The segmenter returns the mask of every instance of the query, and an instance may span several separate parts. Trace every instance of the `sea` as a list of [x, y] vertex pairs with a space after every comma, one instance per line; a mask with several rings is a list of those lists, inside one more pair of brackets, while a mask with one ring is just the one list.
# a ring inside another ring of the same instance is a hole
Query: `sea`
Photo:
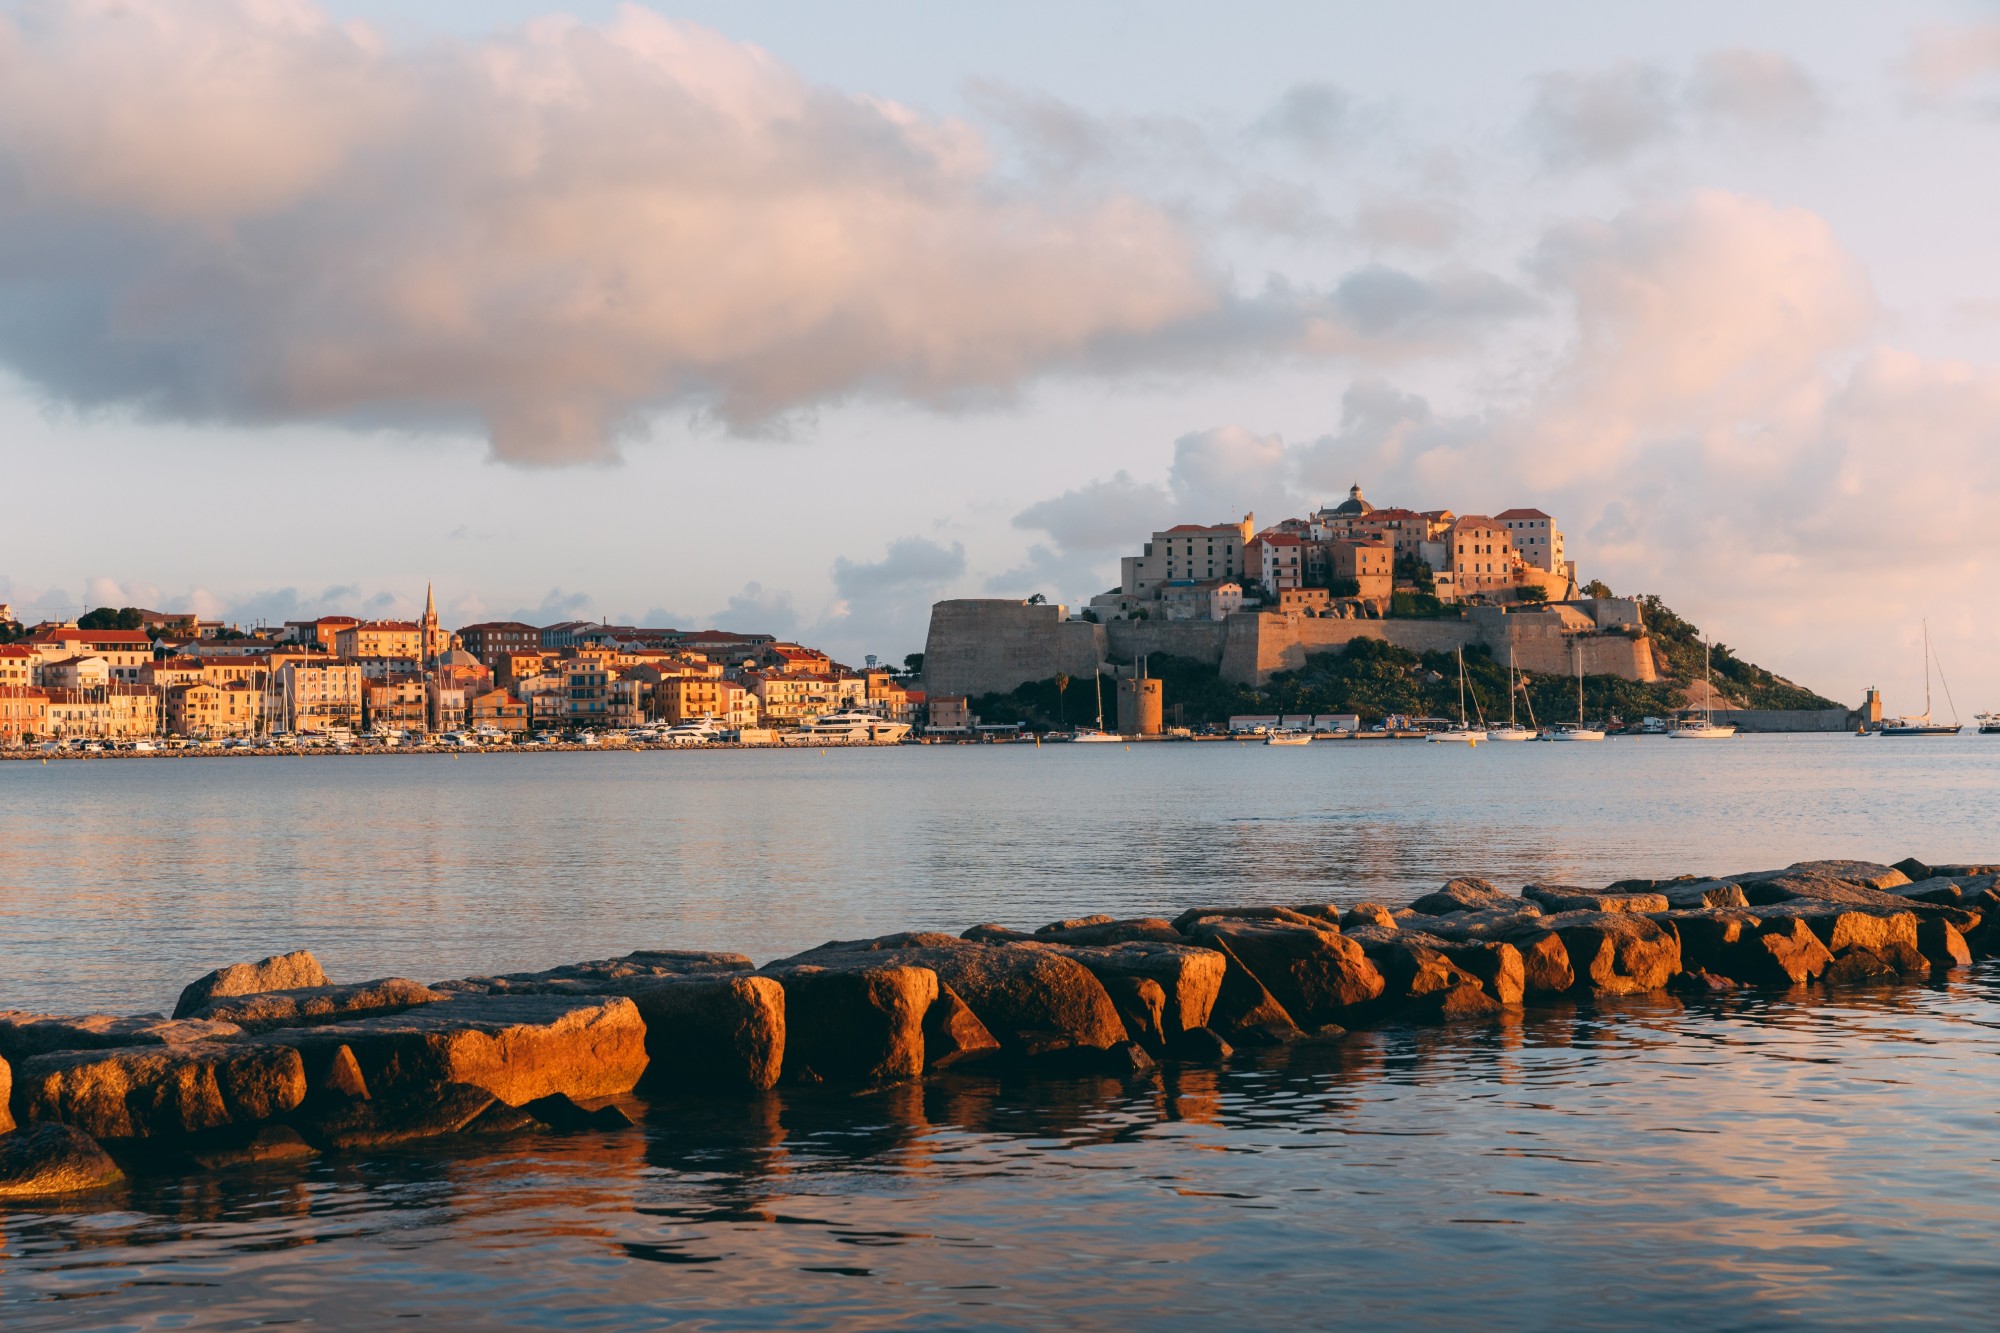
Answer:
[[[752, 1098], [633, 1098], [631, 1130], [326, 1158], [196, 1175], [143, 1174], [104, 1194], [0, 1208], [0, 1329], [739, 1328], [1700, 1327], [1731, 1329], [1987, 1325], [2000, 1291], [2000, 963], [1914, 986], [1540, 1004], [1492, 1023], [1366, 1026], [1342, 1039], [1121, 1079], [1068, 1071], [970, 1071], [863, 1094], [817, 1087]], [[835, 938], [1248, 903], [1405, 902], [1454, 876], [1599, 886], [1624, 877], [1745, 872], [1812, 858], [2000, 860], [2000, 737], [1747, 736], [1703, 743], [1619, 736], [1595, 745], [1370, 742], [928, 746], [867, 749], [0, 762], [0, 1009], [169, 1011], [181, 986], [217, 965], [309, 947], [337, 981], [397, 975], [432, 981], [666, 948], [733, 949], [765, 962]]]

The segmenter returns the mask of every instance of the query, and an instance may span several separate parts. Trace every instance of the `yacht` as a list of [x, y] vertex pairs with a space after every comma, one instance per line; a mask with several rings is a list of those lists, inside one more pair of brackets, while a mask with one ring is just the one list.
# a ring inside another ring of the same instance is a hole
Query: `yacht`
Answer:
[[705, 716], [701, 719], [680, 722], [666, 729], [660, 736], [662, 743], [678, 746], [706, 744], [721, 739], [725, 729], [716, 723], [712, 716]]
[[[1926, 620], [1923, 634], [1926, 678], [1925, 695], [1926, 707], [1924, 713], [1915, 717], [1898, 717], [1885, 720], [1879, 729], [1882, 736], [1957, 735], [1962, 730], [1953, 705], [1954, 721], [1949, 724], [1934, 722], [1931, 716], [1931, 693], [1932, 655], [1928, 635], [1928, 625]], [[1948, 683], [1944, 681], [1941, 665], [1937, 669], [1938, 680], [1944, 687], [1949, 704], [1950, 700]]]
[[1975, 715], [1975, 721], [1978, 725], [1978, 734], [2000, 734], [2000, 713], [1981, 713]]
[[909, 724], [888, 720], [878, 715], [857, 710], [842, 710], [806, 720], [791, 738], [794, 744], [809, 745], [840, 744], [885, 744], [899, 742], [912, 730]]
[[1270, 732], [1266, 737], [1263, 744], [1288, 746], [1307, 745], [1312, 739], [1312, 733], [1300, 730], [1278, 730]]
[[1560, 724], [1543, 734], [1543, 740], [1564, 742], [1603, 741], [1606, 734], [1603, 730], [1589, 727], [1584, 722], [1584, 707], [1583, 678], [1580, 649], [1576, 652], [1578, 719], [1575, 724]]
[[1704, 675], [1705, 687], [1700, 720], [1685, 719], [1668, 732], [1669, 738], [1698, 739], [1715, 739], [1734, 737], [1737, 729], [1732, 725], [1717, 724], [1714, 720], [1712, 710], [1713, 693], [1712, 688], [1711, 645], [1705, 636], [1704, 641]]
[[1075, 729], [1072, 739], [1072, 743], [1105, 743], [1116, 742], [1122, 739], [1119, 735], [1104, 731], [1104, 724], [1101, 679], [1101, 670], [1094, 672], [1097, 714], [1095, 728], [1079, 727]]
[[1489, 729], [1487, 735], [1490, 740], [1506, 742], [1523, 742], [1535, 740], [1538, 733], [1533, 726], [1532, 699], [1528, 700], [1531, 726], [1525, 727], [1518, 725], [1516, 718], [1516, 699], [1522, 692], [1511, 646], [1509, 656], [1509, 722], [1504, 726], [1496, 726]]
[[1459, 648], [1457, 657], [1459, 681], [1460, 719], [1457, 724], [1442, 731], [1434, 731], [1427, 734], [1426, 741], [1436, 743], [1463, 743], [1472, 746], [1488, 738], [1485, 730], [1473, 730], [1469, 725], [1466, 714], [1466, 681], [1462, 648]]

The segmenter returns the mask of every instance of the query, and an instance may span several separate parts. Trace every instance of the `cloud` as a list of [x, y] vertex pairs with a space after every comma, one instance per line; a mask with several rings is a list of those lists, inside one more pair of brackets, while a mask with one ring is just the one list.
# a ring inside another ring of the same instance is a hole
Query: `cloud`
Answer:
[[1676, 129], [1677, 117], [1673, 84], [1664, 71], [1650, 66], [1628, 63], [1601, 70], [1558, 72], [1540, 76], [1524, 128], [1546, 165], [1561, 168], [1587, 167], [1615, 162], [1670, 135]]
[[1816, 81], [1804, 67], [1781, 53], [1736, 48], [1708, 52], [1698, 60], [1687, 89], [1687, 100], [1699, 115], [1713, 122], [1776, 132], [1808, 132], [1819, 128], [1826, 115], [1825, 99]]
[[1901, 63], [1901, 72], [1908, 86], [1922, 96], [1943, 98], [1980, 91], [1993, 93], [1992, 82], [2000, 73], [2000, 20], [1923, 27], [1914, 35]]
[[730, 598], [725, 607], [710, 618], [711, 627], [747, 633], [769, 633], [782, 636], [791, 633], [800, 622], [789, 591], [765, 589], [761, 583], [753, 581], [745, 584], [742, 590]]
[[1166, 489], [1156, 484], [1136, 482], [1128, 472], [1121, 470], [1108, 479], [1095, 481], [1032, 505], [1014, 516], [1012, 523], [1016, 529], [1046, 532], [1063, 552], [1121, 550], [1131, 543], [1134, 532], [1152, 532], [1171, 520], [1172, 502]]
[[934, 587], [952, 581], [965, 572], [966, 560], [963, 543], [955, 542], [948, 548], [922, 537], [912, 536], [892, 541], [884, 558], [877, 562], [858, 563], [843, 557], [836, 559], [833, 569], [834, 584], [841, 597], [853, 599], [916, 588]]
[[558, 587], [550, 589], [538, 606], [532, 608], [520, 607], [499, 618], [543, 626], [569, 621], [591, 619], [595, 599], [589, 594], [580, 592], [568, 593]]
[[1524, 314], [1534, 308], [1534, 301], [1518, 288], [1491, 275], [1474, 272], [1446, 272], [1426, 278], [1377, 263], [1349, 274], [1334, 289], [1332, 303], [1346, 327], [1367, 338], [1415, 343], [1453, 340], [1463, 331]]
[[1308, 82], [1292, 86], [1282, 93], [1270, 109], [1250, 127], [1254, 135], [1280, 141], [1315, 155], [1325, 155], [1341, 145], [1350, 127], [1353, 99], [1343, 90], [1326, 82]]

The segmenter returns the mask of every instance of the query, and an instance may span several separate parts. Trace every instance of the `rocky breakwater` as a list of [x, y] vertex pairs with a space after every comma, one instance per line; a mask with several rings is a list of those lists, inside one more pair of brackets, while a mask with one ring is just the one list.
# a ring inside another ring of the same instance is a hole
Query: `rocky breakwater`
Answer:
[[760, 967], [741, 954], [653, 949], [541, 971], [422, 983], [398, 977], [335, 985], [306, 952], [221, 968], [186, 987], [172, 1017], [0, 1013], [0, 1201], [105, 1188], [131, 1170], [202, 1168], [526, 1131], [609, 1131], [632, 1123], [618, 1102], [633, 1091], [755, 1096], [780, 1086], [872, 1087], [984, 1061], [1143, 1076], [1159, 1062], [1227, 1060], [1238, 1047], [1339, 1040], [1350, 1027], [1383, 1021], [1487, 1021], [1547, 997], [1890, 983], [1930, 977], [2000, 952], [2000, 866], [1824, 861], [1725, 876], [1620, 882], [1600, 889], [1541, 883], [1511, 894], [1479, 879], [1457, 879], [1399, 909], [1371, 902], [1216, 906], [1165, 918], [1078, 917], [1027, 931], [996, 925], [830, 943]]

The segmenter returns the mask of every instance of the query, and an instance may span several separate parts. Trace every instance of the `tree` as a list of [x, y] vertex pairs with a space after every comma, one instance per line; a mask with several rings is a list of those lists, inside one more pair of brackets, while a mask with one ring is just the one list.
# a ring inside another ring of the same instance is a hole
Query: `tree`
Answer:
[[1394, 581], [1411, 584], [1421, 593], [1430, 594], [1435, 592], [1434, 574], [1427, 561], [1415, 555], [1404, 555], [1396, 559], [1394, 569]]
[[922, 673], [924, 662], [924, 654], [920, 652], [906, 655], [904, 659], [905, 675], [918, 675]]
[[1594, 598], [1610, 598], [1614, 596], [1610, 587], [1600, 580], [1594, 579], [1582, 586], [1581, 592], [1586, 596]]
[[1327, 585], [1330, 595], [1335, 598], [1345, 598], [1358, 597], [1360, 593], [1360, 585], [1358, 579], [1351, 577], [1333, 577], [1328, 580]]
[[1058, 719], [1059, 725], [1066, 724], [1066, 711], [1064, 696], [1071, 679], [1067, 673], [1060, 672], [1054, 677], [1058, 700]]
[[1027, 600], [1027, 605], [1042, 605], [1046, 604], [1046, 598], [1044, 594], [1038, 592], [1029, 596]]
[[132, 607], [117, 608], [101, 607], [87, 612], [77, 621], [79, 628], [90, 630], [134, 630], [144, 627], [140, 609]]
[[1548, 598], [1547, 590], [1539, 585], [1523, 585], [1516, 590], [1517, 600], [1527, 603], [1545, 603]]

